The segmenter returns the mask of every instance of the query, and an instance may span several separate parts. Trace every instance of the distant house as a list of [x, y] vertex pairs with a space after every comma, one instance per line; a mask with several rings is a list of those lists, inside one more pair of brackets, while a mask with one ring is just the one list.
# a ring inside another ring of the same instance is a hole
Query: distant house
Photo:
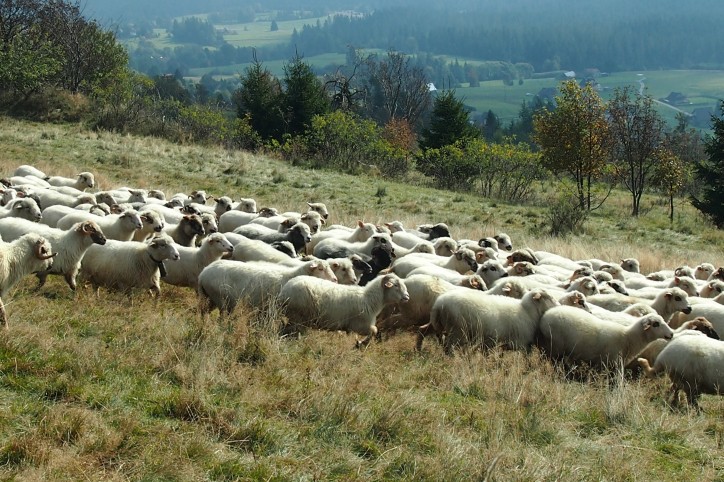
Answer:
[[672, 91], [669, 95], [661, 100], [671, 105], [687, 105], [690, 103], [687, 97], [683, 94], [679, 92], [674, 92]]
[[587, 86], [587, 85], [591, 85], [595, 91], [602, 91], [603, 89], [601, 85], [595, 78], [591, 77], [589, 77], [582, 79], [579, 83], [580, 87], [583, 88]]
[[564, 72], [564, 76], [568, 79], [572, 79], [576, 77], [576, 75], [575, 71], [566, 71], [568, 72]]

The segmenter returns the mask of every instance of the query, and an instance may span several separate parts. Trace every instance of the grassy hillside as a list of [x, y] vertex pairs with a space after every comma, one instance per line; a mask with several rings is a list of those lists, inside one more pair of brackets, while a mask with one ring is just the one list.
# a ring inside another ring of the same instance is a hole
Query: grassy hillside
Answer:
[[[400, 333], [363, 351], [354, 350], [352, 334], [310, 332], [297, 339], [280, 339], [275, 332], [280, 319], [277, 307], [256, 311], [243, 308], [222, 323], [215, 314], [205, 320], [196, 315], [196, 297], [190, 289], [162, 286], [162, 299], [152, 302], [140, 292], [131, 298], [102, 290], [98, 298], [87, 288], [72, 294], [61, 280], [53, 279], [38, 293], [29, 277], [5, 301], [10, 317], [9, 330], [0, 333], [0, 479], [24, 480], [521, 480], [721, 480], [724, 476], [724, 399], [703, 395], [703, 413], [666, 406], [667, 381], [596, 375], [574, 382], [534, 350], [530, 355], [495, 350], [485, 355], [475, 352], [446, 358], [432, 341], [417, 355], [412, 334]], [[671, 228], [665, 220], [665, 206], [654, 198], [646, 199], [647, 217], [630, 219], [625, 195], [619, 195], [591, 220], [585, 235], [565, 241], [545, 237], [543, 208], [554, 187], [540, 185], [537, 201], [527, 206], [509, 206], [469, 194], [450, 193], [369, 176], [352, 177], [330, 172], [301, 170], [269, 157], [170, 144], [164, 141], [88, 131], [76, 126], [39, 125], [0, 119], [0, 169], [8, 176], [18, 164], [30, 163], [52, 174], [72, 175], [85, 169], [96, 173], [100, 189], [123, 185], [163, 189], [168, 193], [205, 189], [214, 194], [255, 197], [261, 205], [300, 210], [306, 201], [326, 201], [333, 223], [351, 224], [357, 218], [375, 222], [399, 219], [409, 225], [432, 221], [447, 221], [456, 237], [476, 237], [507, 231], [517, 246], [546, 249], [576, 258], [638, 257], [646, 271], [706, 260], [724, 266], [724, 236], [708, 227], [683, 201], [676, 206], [681, 214]]]

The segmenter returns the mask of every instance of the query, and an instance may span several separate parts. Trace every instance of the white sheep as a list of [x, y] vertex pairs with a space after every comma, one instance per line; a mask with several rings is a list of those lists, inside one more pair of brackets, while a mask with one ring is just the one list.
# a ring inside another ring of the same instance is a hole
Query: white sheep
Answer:
[[420, 274], [407, 276], [404, 280], [411, 302], [387, 305], [380, 314], [377, 323], [378, 335], [387, 331], [425, 325], [430, 321], [430, 314], [433, 304], [440, 295], [453, 289], [458, 289], [463, 287], [448, 282], [435, 276]]
[[672, 395], [671, 404], [675, 406], [678, 402], [678, 391], [683, 390], [686, 394], [688, 403], [698, 409], [698, 400], [701, 394], [724, 394], [724, 342], [713, 339], [695, 331], [689, 330], [678, 335], [667, 344], [656, 358], [653, 369], [645, 358], [641, 358], [639, 362], [647, 375], [652, 377], [662, 372], [667, 372], [672, 382]]
[[176, 246], [180, 257], [178, 261], [165, 265], [166, 271], [166, 275], [161, 278], [161, 281], [172, 285], [196, 288], [198, 284], [198, 277], [201, 271], [207, 266], [213, 262], [220, 259], [224, 254], [230, 254], [234, 252], [234, 247], [222, 233], [213, 233], [204, 239], [200, 247]]
[[132, 240], [141, 242], [146, 240], [163, 231], [165, 227], [165, 221], [162, 214], [153, 210], [142, 210], [138, 212], [143, 226], [140, 230], [135, 231]]
[[[685, 322], [679, 327], [674, 330], [674, 337], [675, 337], [687, 330], [695, 330], [702, 333], [711, 338], [718, 340], [720, 339], [719, 335], [712, 324], [705, 318], [701, 317], [696, 318]], [[658, 339], [649, 344], [637, 357], [637, 361], [644, 357], [651, 365], [666, 345], [668, 341], [663, 339]]]
[[404, 278], [411, 272], [417, 268], [428, 265], [434, 265], [464, 274], [470, 271], [475, 272], [478, 268], [474, 253], [470, 249], [462, 248], [449, 257], [443, 257], [433, 254], [417, 253], [413, 253], [398, 259], [392, 263], [391, 270], [399, 276]]
[[246, 226], [238, 227], [234, 232], [245, 236], [251, 239], [257, 239], [270, 244], [281, 241], [287, 241], [291, 242], [297, 252], [301, 252], [310, 241], [312, 236], [308, 225], [299, 221], [291, 227], [288, 231], [283, 233], [276, 231], [269, 231], [265, 233], [256, 233], [252, 230], [245, 230]]
[[530, 290], [524, 283], [524, 278], [518, 277], [505, 277], [494, 283], [495, 284], [485, 292], [488, 295], [493, 295], [504, 296], [518, 299], [522, 299], [525, 294]]
[[119, 214], [113, 214], [103, 217], [97, 216], [88, 212], [80, 211], [68, 214], [59, 220], [57, 224], [58, 229], [68, 230], [76, 223], [89, 220], [96, 222], [108, 240], [127, 241], [132, 240], [135, 231], [141, 229], [143, 225], [138, 213], [132, 209]]
[[347, 257], [353, 254], [363, 254], [371, 257], [373, 249], [382, 249], [393, 255], [395, 254], [393, 244], [390, 235], [386, 233], [376, 233], [364, 242], [351, 242], [338, 238], [328, 238], [321, 241], [315, 247], [313, 252], [314, 256], [322, 259], [331, 258]]
[[80, 268], [81, 260], [89, 247], [94, 244], [102, 245], [106, 244], [106, 239], [100, 227], [94, 221], [84, 221], [77, 223], [68, 230], [62, 230], [18, 218], [0, 219], [0, 232], [4, 241], [11, 241], [21, 237], [29, 231], [40, 235], [50, 242], [53, 249], [57, 255], [49, 269], [36, 271], [39, 282], [38, 288], [42, 287], [45, 283], [48, 275], [63, 275], [66, 282], [72, 291], [76, 289], [76, 277]]
[[264, 207], [257, 212], [249, 212], [238, 210], [234, 210], [228, 211], [219, 217], [219, 230], [224, 233], [231, 232], [240, 226], [247, 224], [252, 220], [258, 217], [269, 217], [278, 215], [278, 211], [274, 208]]
[[685, 276], [680, 277], [676, 275], [672, 280], [667, 283], [665, 287], [661, 288], [651, 287], [646, 287], [638, 289], [629, 289], [629, 296], [651, 299], [655, 298], [663, 289], [677, 287], [683, 290], [688, 296], [699, 297], [699, 287], [696, 281], [692, 278]]
[[678, 328], [685, 322], [700, 317], [706, 318], [713, 326], [718, 333], [724, 334], [724, 306], [716, 302], [707, 299], [695, 304], [691, 305], [691, 311], [687, 312], [675, 313], [668, 322], [674, 328]]
[[81, 209], [77, 207], [71, 207], [63, 205], [55, 205], [46, 207], [42, 210], [40, 222], [41, 223], [51, 227], [57, 227], [57, 222], [63, 217], [68, 214], [80, 211], [90, 211], [85, 209]]
[[[434, 303], [431, 313], [429, 326], [435, 333], [445, 333], [445, 353], [452, 354], [453, 347], [469, 345], [477, 346], [482, 345], [488, 347], [500, 344], [508, 348], [528, 350], [534, 342], [540, 319], [548, 310], [559, 305], [558, 301], [544, 290], [537, 288], [526, 293], [521, 300], [500, 296], [491, 296], [471, 290], [453, 290], [443, 294]], [[425, 327], [421, 327], [420, 332], [425, 334]], [[418, 338], [418, 348], [422, 342]]]
[[695, 279], [702, 280], [708, 280], [715, 271], [716, 269], [713, 264], [709, 263], [700, 263], [695, 269], [694, 276], [695, 274]]
[[508, 277], [509, 275], [506, 269], [500, 261], [496, 260], [489, 260], [480, 265], [476, 273], [482, 278], [487, 286], [492, 287], [497, 280], [504, 277]]
[[327, 261], [321, 260], [308, 261], [297, 267], [280, 266], [268, 263], [254, 262], [243, 263], [238, 261], [222, 259], [211, 263], [200, 274], [198, 280], [198, 292], [200, 296], [200, 307], [202, 315], [210, 312], [217, 307], [222, 315], [231, 313], [240, 301], [245, 300], [252, 307], [258, 307], [277, 297], [282, 285], [294, 277], [305, 275], [318, 277], [333, 281], [337, 280]]
[[724, 292], [724, 282], [717, 280], [713, 280], [711, 281], [707, 281], [701, 288], [699, 293], [699, 297], [708, 299], [710, 298], [714, 298]]
[[36, 189], [35, 193], [39, 199], [39, 203], [44, 209], [51, 206], [58, 205], [73, 207], [85, 203], [96, 204], [97, 200], [94, 194], [88, 193], [81, 193], [77, 195], [68, 194], [48, 189]]
[[13, 176], [20, 176], [24, 177], [31, 176], [36, 177], [40, 179], [44, 179], [47, 177], [46, 174], [33, 166], [29, 165], [21, 165], [14, 171]]
[[42, 213], [37, 203], [34, 199], [28, 197], [12, 199], [6, 206], [0, 208], [0, 218], [16, 217], [25, 219], [30, 221], [37, 222], [42, 219]]
[[540, 338], [538, 344], [541, 349], [554, 359], [563, 359], [569, 362], [585, 362], [595, 366], [613, 367], [621, 361], [625, 367], [651, 342], [659, 338], [672, 338], [673, 331], [658, 314], [650, 314], [640, 318], [629, 327], [614, 322], [603, 320], [582, 310], [567, 306], [561, 306], [547, 311], [540, 320]]
[[423, 274], [437, 277], [455, 285], [464, 284], [468, 280], [474, 280], [473, 284], [476, 289], [487, 290], [488, 288], [483, 279], [479, 275], [475, 274], [472, 275], [464, 274], [436, 265], [423, 265], [411, 271], [407, 274], [407, 277], [420, 274]]
[[156, 297], [160, 296], [160, 278], [166, 274], [164, 260], [178, 261], [180, 256], [172, 239], [164, 233], [145, 242], [108, 240], [105, 246], [91, 245], [87, 251], [81, 262], [81, 277], [91, 283], [97, 294], [101, 286], [114, 290], [118, 290], [130, 293], [133, 288], [149, 289]]
[[82, 191], [88, 188], [92, 189], [95, 185], [94, 175], [89, 172], [82, 172], [74, 178], [70, 178], [59, 176], [52, 176], [47, 178], [46, 181], [52, 186], [69, 186]]
[[610, 311], [622, 311], [632, 304], [639, 303], [643, 303], [648, 305], [654, 309], [657, 313], [667, 320], [677, 311], [681, 311], [686, 314], [691, 313], [692, 308], [688, 301], [688, 296], [684, 291], [678, 288], [669, 288], [660, 292], [653, 301], [643, 298], [638, 298], [616, 294], [612, 294], [596, 295], [588, 297], [588, 302]]
[[356, 226], [353, 230], [341, 229], [332, 229], [331, 227], [323, 231], [317, 232], [312, 238], [308, 246], [308, 252], [313, 252], [319, 243], [328, 238], [337, 238], [342, 239], [350, 243], [360, 242], [364, 242], [377, 233], [377, 229], [375, 225], [371, 223], [365, 223], [359, 219]]
[[50, 184], [43, 179], [33, 176], [12, 176], [8, 179], [14, 188], [20, 187], [35, 188], [49, 188]]
[[32, 272], [45, 271], [51, 267], [53, 257], [51, 244], [39, 234], [33, 233], [28, 233], [11, 242], [0, 241], [0, 322], [8, 329], [8, 318], [3, 301], [11, 289], [24, 277]]
[[[318, 212], [325, 221], [329, 217], [329, 213], [327, 208], [325, 204], [320, 202], [311, 203], [307, 202], [308, 210]], [[301, 217], [301, 213], [295, 212], [286, 212], [281, 215], [288, 216], [292, 216]]]
[[289, 280], [282, 288], [279, 295], [291, 327], [302, 326], [327, 330], [340, 330], [366, 336], [364, 340], [356, 342], [358, 346], [365, 346], [377, 332], [376, 321], [377, 317], [386, 305], [407, 302], [410, 298], [405, 282], [394, 274], [387, 274], [372, 281], [365, 286], [347, 285], [337, 285], [327, 281], [305, 276]]

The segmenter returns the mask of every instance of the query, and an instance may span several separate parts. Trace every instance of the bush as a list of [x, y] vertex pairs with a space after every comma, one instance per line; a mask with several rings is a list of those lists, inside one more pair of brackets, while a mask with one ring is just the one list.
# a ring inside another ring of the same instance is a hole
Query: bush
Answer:
[[553, 200], [548, 211], [545, 216], [545, 221], [551, 235], [556, 236], [564, 236], [581, 232], [590, 212], [581, 207], [577, 199], [573, 196], [563, 196]]

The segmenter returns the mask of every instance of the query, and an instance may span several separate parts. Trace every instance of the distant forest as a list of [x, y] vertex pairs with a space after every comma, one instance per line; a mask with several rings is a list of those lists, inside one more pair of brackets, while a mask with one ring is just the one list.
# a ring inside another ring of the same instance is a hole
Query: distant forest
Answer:
[[[451, 2], [436, 0], [371, 0], [362, 4], [351, 0], [315, 1], [271, 0], [262, 4], [223, 0], [123, 1], [87, 0], [85, 11], [105, 22], [119, 24], [119, 31], [129, 32], [124, 26], [134, 25], [134, 35], [142, 36], [156, 26], [169, 27], [179, 15], [208, 13], [210, 18], [228, 16], [233, 12], [245, 12], [253, 18], [254, 12], [275, 10], [279, 18], [289, 18], [295, 15], [319, 16], [347, 9], [363, 13], [359, 16], [337, 16], [295, 32], [287, 45], [256, 48], [261, 60], [289, 60], [297, 51], [306, 57], [326, 53], [346, 53], [351, 48], [392, 49], [422, 58], [438, 56], [531, 65], [536, 72], [593, 68], [609, 72], [630, 70], [724, 68], [724, 37], [720, 30], [724, 22], [724, 3], [720, 0], [698, 0], [687, 2], [676, 0], [565, 0], [550, 1], [530, 0], [486, 0]], [[159, 51], [146, 44], [129, 53], [135, 68], [145, 73], [184, 72], [189, 68], [222, 66], [250, 62], [252, 47], [234, 47], [221, 41], [214, 44], [192, 42], [180, 47]]]

